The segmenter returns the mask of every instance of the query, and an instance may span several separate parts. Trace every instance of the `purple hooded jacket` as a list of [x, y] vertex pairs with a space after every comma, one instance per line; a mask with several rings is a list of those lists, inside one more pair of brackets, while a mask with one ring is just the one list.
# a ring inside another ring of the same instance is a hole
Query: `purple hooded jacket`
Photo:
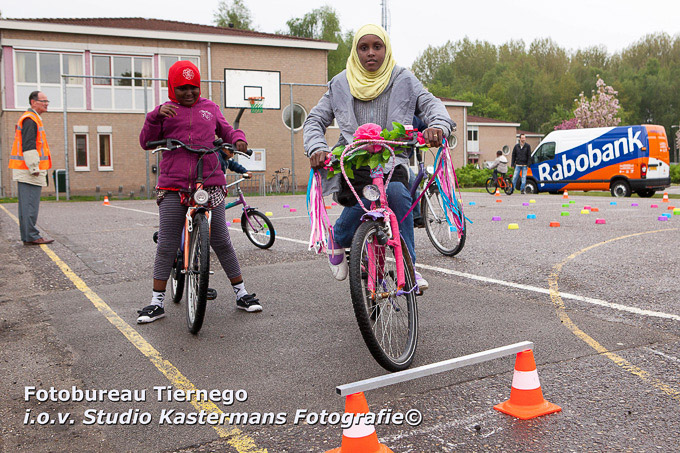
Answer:
[[[211, 148], [216, 135], [223, 139], [225, 143], [234, 143], [239, 140], [246, 141], [244, 132], [239, 129], [235, 129], [227, 123], [218, 105], [205, 98], [200, 98], [192, 107], [186, 107], [174, 102], [167, 102], [176, 106], [177, 116], [162, 118], [159, 114], [160, 105], [147, 114], [143, 128], [140, 134], [140, 143], [143, 149], [148, 149], [146, 143], [150, 141], [172, 138], [179, 140], [193, 148]], [[172, 189], [191, 190], [196, 179], [196, 166], [200, 155], [178, 148], [178, 149], [164, 152], [160, 165], [160, 173], [157, 186], [160, 189]], [[227, 184], [218, 159], [214, 153], [203, 157], [203, 168], [204, 186], [219, 186]]]

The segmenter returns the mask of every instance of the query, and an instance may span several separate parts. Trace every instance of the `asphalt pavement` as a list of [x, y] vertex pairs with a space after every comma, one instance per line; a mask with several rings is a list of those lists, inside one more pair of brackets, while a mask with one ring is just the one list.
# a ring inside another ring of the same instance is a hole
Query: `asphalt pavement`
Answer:
[[[248, 197], [263, 212], [269, 212], [278, 237], [271, 250], [256, 249], [234, 223], [231, 233], [248, 290], [262, 300], [263, 313], [245, 313], [235, 308], [233, 291], [214, 257], [212, 283], [219, 297], [210, 303], [203, 329], [196, 337], [186, 330], [184, 304], [166, 303], [166, 318], [147, 325], [136, 325], [136, 311], [149, 303], [155, 246], [151, 238], [158, 225], [157, 207], [152, 200], [111, 200], [110, 207], [98, 202], [42, 202], [38, 226], [56, 242], [48, 246], [24, 246], [18, 239], [15, 204], [0, 204], [0, 364], [0, 451], [141, 451], [320, 452], [341, 446], [342, 426], [316, 420], [316, 414], [344, 412], [344, 400], [335, 393], [336, 386], [387, 374], [372, 358], [362, 341], [352, 310], [348, 283], [333, 280], [324, 257], [307, 250], [309, 227], [303, 196]], [[568, 201], [557, 195], [492, 195], [464, 192], [461, 198], [469, 221], [466, 247], [455, 257], [443, 257], [431, 246], [424, 229], [416, 230], [417, 266], [431, 287], [418, 301], [420, 336], [413, 368], [522, 341], [532, 341], [543, 396], [563, 411], [529, 420], [520, 420], [492, 409], [510, 396], [515, 358], [510, 356], [366, 392], [369, 409], [375, 413], [422, 414], [421, 423], [384, 423], [375, 427], [380, 441], [395, 452], [514, 451], [678, 451], [680, 426], [680, 286], [677, 276], [680, 217], [668, 208], [680, 199], [613, 198], [571, 193]], [[179, 394], [168, 393], [168, 388], [213, 391], [212, 401], [190, 404]], [[193, 420], [202, 410], [232, 420], [216, 425]], [[54, 398], [39, 401], [37, 390], [54, 388]], [[328, 213], [334, 220], [341, 210], [335, 205]], [[91, 391], [91, 402], [77, 392]], [[241, 217], [235, 208], [226, 217]]]

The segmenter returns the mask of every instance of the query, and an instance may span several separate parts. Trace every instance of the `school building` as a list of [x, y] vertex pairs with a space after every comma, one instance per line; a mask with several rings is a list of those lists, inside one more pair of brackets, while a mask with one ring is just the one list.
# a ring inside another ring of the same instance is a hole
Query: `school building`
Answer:
[[[317, 40], [165, 20], [137, 18], [93, 18], [89, 19], [0, 19], [0, 80], [1, 90], [0, 141], [0, 196], [16, 196], [16, 186], [7, 167], [17, 120], [29, 105], [28, 94], [35, 90], [43, 91], [51, 102], [43, 118], [55, 170], [67, 171], [70, 194], [118, 193], [143, 195], [155, 186], [159, 157], [142, 149], [138, 140], [145, 113], [168, 99], [166, 81], [168, 68], [179, 59], [193, 61], [201, 71], [201, 94], [222, 106], [225, 117], [232, 125], [243, 109], [239, 127], [245, 131], [249, 145], [256, 153], [252, 159], [239, 161], [268, 183], [277, 169], [294, 168], [298, 188], [306, 187], [309, 163], [303, 152], [301, 127], [307, 115], [327, 89], [327, 53], [336, 48], [337, 44]], [[457, 126], [458, 145], [453, 153], [455, 167], [494, 159], [496, 150], [515, 146], [518, 123], [468, 116], [470, 102], [441, 98]], [[238, 106], [234, 101], [234, 82], [246, 97], [265, 94], [263, 113], [251, 113], [247, 99]], [[339, 134], [336, 127], [329, 127], [327, 140], [332, 147]], [[50, 185], [42, 194], [55, 194], [53, 174], [50, 170]], [[250, 70], [234, 78], [235, 70]], [[291, 98], [293, 114], [292, 126], [290, 121]]]

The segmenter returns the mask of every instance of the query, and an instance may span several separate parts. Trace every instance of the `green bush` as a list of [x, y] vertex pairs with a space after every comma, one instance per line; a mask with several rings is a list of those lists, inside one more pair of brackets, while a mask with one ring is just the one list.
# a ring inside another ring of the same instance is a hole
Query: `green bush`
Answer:
[[672, 165], [670, 166], [670, 170], [671, 182], [676, 184], [680, 184], [680, 164], [675, 164], [677, 165]]
[[458, 180], [460, 186], [465, 188], [474, 187], [484, 187], [487, 179], [492, 176], [492, 170], [488, 169], [479, 169], [473, 164], [469, 164], [456, 170], [456, 173]]

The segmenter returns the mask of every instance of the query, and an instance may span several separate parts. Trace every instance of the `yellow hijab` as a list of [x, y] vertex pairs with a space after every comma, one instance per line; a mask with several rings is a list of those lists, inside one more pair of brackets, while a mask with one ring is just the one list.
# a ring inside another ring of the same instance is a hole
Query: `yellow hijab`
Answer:
[[[389, 83], [392, 71], [396, 64], [392, 54], [390, 39], [386, 32], [381, 26], [373, 24], [367, 24], [360, 28], [354, 37], [351, 52], [346, 65], [346, 75], [352, 96], [363, 101], [368, 101], [377, 98], [385, 89]], [[357, 48], [358, 41], [365, 35], [376, 35], [384, 42], [386, 52], [384, 61], [379, 69], [374, 72], [367, 71], [362, 65], [358, 57]]]

